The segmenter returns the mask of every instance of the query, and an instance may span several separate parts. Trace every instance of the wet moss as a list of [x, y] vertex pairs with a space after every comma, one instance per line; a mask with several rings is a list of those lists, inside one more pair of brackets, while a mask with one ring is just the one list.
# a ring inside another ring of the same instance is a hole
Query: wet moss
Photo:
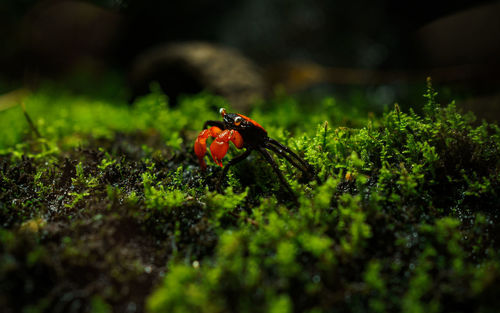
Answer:
[[[279, 94], [274, 100], [256, 106], [251, 116], [259, 121], [274, 138], [290, 146], [313, 165], [321, 182], [307, 182], [287, 161], [277, 161], [297, 196], [296, 202], [279, 186], [269, 165], [256, 154], [232, 168], [225, 183], [223, 196], [213, 190], [221, 168], [210, 162], [206, 173], [200, 170], [192, 151], [192, 142], [205, 119], [217, 119], [216, 107], [226, 105], [225, 100], [205, 94], [183, 98], [175, 109], [167, 106], [168, 99], [157, 90], [130, 106], [78, 97], [45, 89], [31, 94], [25, 99], [27, 111], [40, 135], [34, 134], [21, 111], [14, 108], [0, 114], [6, 136], [0, 140], [0, 305], [7, 312], [181, 312], [192, 311], [215, 312], [322, 312], [339, 311], [354, 312], [421, 311], [438, 312], [494, 312], [500, 305], [495, 293], [500, 284], [499, 228], [500, 190], [500, 129], [496, 124], [478, 123], [471, 114], [463, 114], [452, 104], [440, 106], [430, 83], [424, 99], [423, 114], [402, 111], [397, 105], [380, 116], [352, 110], [330, 98], [311, 104], [306, 111], [295, 98]], [[239, 152], [232, 148], [229, 157]]]

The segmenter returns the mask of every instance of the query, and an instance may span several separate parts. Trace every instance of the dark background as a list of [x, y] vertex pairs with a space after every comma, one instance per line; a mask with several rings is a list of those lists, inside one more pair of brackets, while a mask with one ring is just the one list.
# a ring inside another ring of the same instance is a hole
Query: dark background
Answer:
[[[3, 0], [0, 4], [0, 43], [1, 86], [4, 91], [48, 77], [59, 79], [76, 68], [88, 68], [97, 73], [113, 70], [126, 76], [136, 57], [149, 48], [164, 43], [196, 40], [206, 41], [236, 48], [264, 69], [268, 84], [273, 85], [286, 78], [276, 75], [276, 65], [286, 62], [286, 69], [307, 62], [329, 70], [324, 82], [305, 82], [300, 88], [307, 89], [314, 85], [370, 87], [377, 86], [397, 86], [419, 82], [423, 84], [427, 75], [431, 75], [437, 83], [472, 97], [474, 107], [479, 105], [476, 100], [488, 98], [488, 108], [498, 107], [498, 86], [500, 71], [500, 1], [362, 1], [358, 0], [346, 1], [251, 0], [229, 1], [186, 0], [182, 1], [124, 0], [66, 1]], [[368, 71], [344, 82], [341, 68]], [[383, 101], [397, 101], [398, 92], [391, 96]]]

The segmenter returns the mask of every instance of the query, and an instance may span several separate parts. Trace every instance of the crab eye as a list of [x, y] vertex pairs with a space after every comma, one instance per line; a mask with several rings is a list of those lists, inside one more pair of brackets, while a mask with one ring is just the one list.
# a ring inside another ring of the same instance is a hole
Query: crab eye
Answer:
[[237, 127], [238, 126], [241, 124], [242, 120], [243, 119], [239, 116], [238, 116], [234, 118], [234, 123]]
[[226, 113], [226, 112], [225, 108], [220, 108], [219, 113], [220, 113], [223, 118], [224, 116]]

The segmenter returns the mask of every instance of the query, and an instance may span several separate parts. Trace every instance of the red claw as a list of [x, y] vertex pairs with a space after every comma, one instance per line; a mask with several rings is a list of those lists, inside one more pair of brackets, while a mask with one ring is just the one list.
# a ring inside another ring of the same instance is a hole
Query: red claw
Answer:
[[216, 140], [214, 140], [210, 146], [210, 150], [212, 155], [212, 157], [216, 164], [217, 164], [223, 168], [222, 159], [226, 154], [229, 147], [229, 146], [228, 142], [220, 141]]
[[243, 137], [241, 136], [239, 132], [235, 131], [234, 131], [232, 135], [232, 138], [230, 139], [233, 143], [238, 149], [242, 149], [244, 145]]
[[229, 141], [232, 141], [235, 146], [239, 149], [243, 148], [244, 143], [243, 138], [237, 131], [233, 130], [222, 130], [215, 126], [214, 126], [209, 129], [206, 129], [200, 132], [194, 144], [194, 151], [198, 158], [201, 167], [204, 171], [206, 168], [206, 164], [204, 160], [204, 156], [206, 152], [206, 140], [210, 137], [215, 137], [215, 139], [210, 146], [212, 157], [216, 164], [223, 167], [222, 160], [226, 154], [228, 150], [229, 146]]
[[229, 140], [231, 140], [233, 136], [234, 132], [233, 130], [225, 130], [220, 133], [212, 143], [210, 147], [210, 150], [215, 163], [222, 167], [223, 167], [222, 160], [222, 159], [226, 154], [229, 147]]
[[243, 147], [243, 139], [241, 135], [237, 131], [233, 130], [224, 130], [219, 134], [210, 146], [210, 150], [215, 163], [222, 167], [223, 167], [222, 160], [226, 154], [229, 147], [229, 141], [232, 141], [239, 150]]
[[204, 171], [206, 168], [206, 164], [203, 158], [206, 152], [206, 141], [208, 137], [216, 137], [221, 131], [221, 129], [215, 126], [214, 126], [209, 129], [206, 129], [200, 132], [194, 144], [194, 150], [196, 155], [197, 155], [200, 165], [200, 166]]

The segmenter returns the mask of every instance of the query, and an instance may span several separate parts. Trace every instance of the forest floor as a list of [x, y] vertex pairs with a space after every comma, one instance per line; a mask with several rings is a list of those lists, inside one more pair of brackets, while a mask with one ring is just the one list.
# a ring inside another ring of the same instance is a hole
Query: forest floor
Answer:
[[[500, 127], [476, 121], [473, 115], [460, 112], [452, 102], [440, 106], [430, 83], [422, 99], [416, 99], [415, 110], [402, 111], [397, 104], [383, 113], [373, 113], [361, 104], [340, 102], [330, 96], [310, 103], [282, 94], [256, 105], [248, 115], [267, 129], [269, 135], [288, 146], [313, 166], [319, 179], [308, 181], [288, 161], [275, 157], [295, 195], [289, 195], [265, 160], [255, 153], [229, 171], [222, 194], [214, 191], [221, 170], [206, 153], [207, 171], [200, 170], [192, 145], [205, 120], [219, 120], [218, 107], [225, 107], [232, 112], [225, 100], [205, 93], [181, 99], [176, 107], [169, 107], [167, 97], [157, 90], [131, 104], [71, 94], [50, 87], [26, 94], [21, 105], [0, 111], [0, 306], [4, 312], [304, 312], [494, 312], [499, 309], [500, 267]], [[232, 147], [223, 163], [242, 152]]]

